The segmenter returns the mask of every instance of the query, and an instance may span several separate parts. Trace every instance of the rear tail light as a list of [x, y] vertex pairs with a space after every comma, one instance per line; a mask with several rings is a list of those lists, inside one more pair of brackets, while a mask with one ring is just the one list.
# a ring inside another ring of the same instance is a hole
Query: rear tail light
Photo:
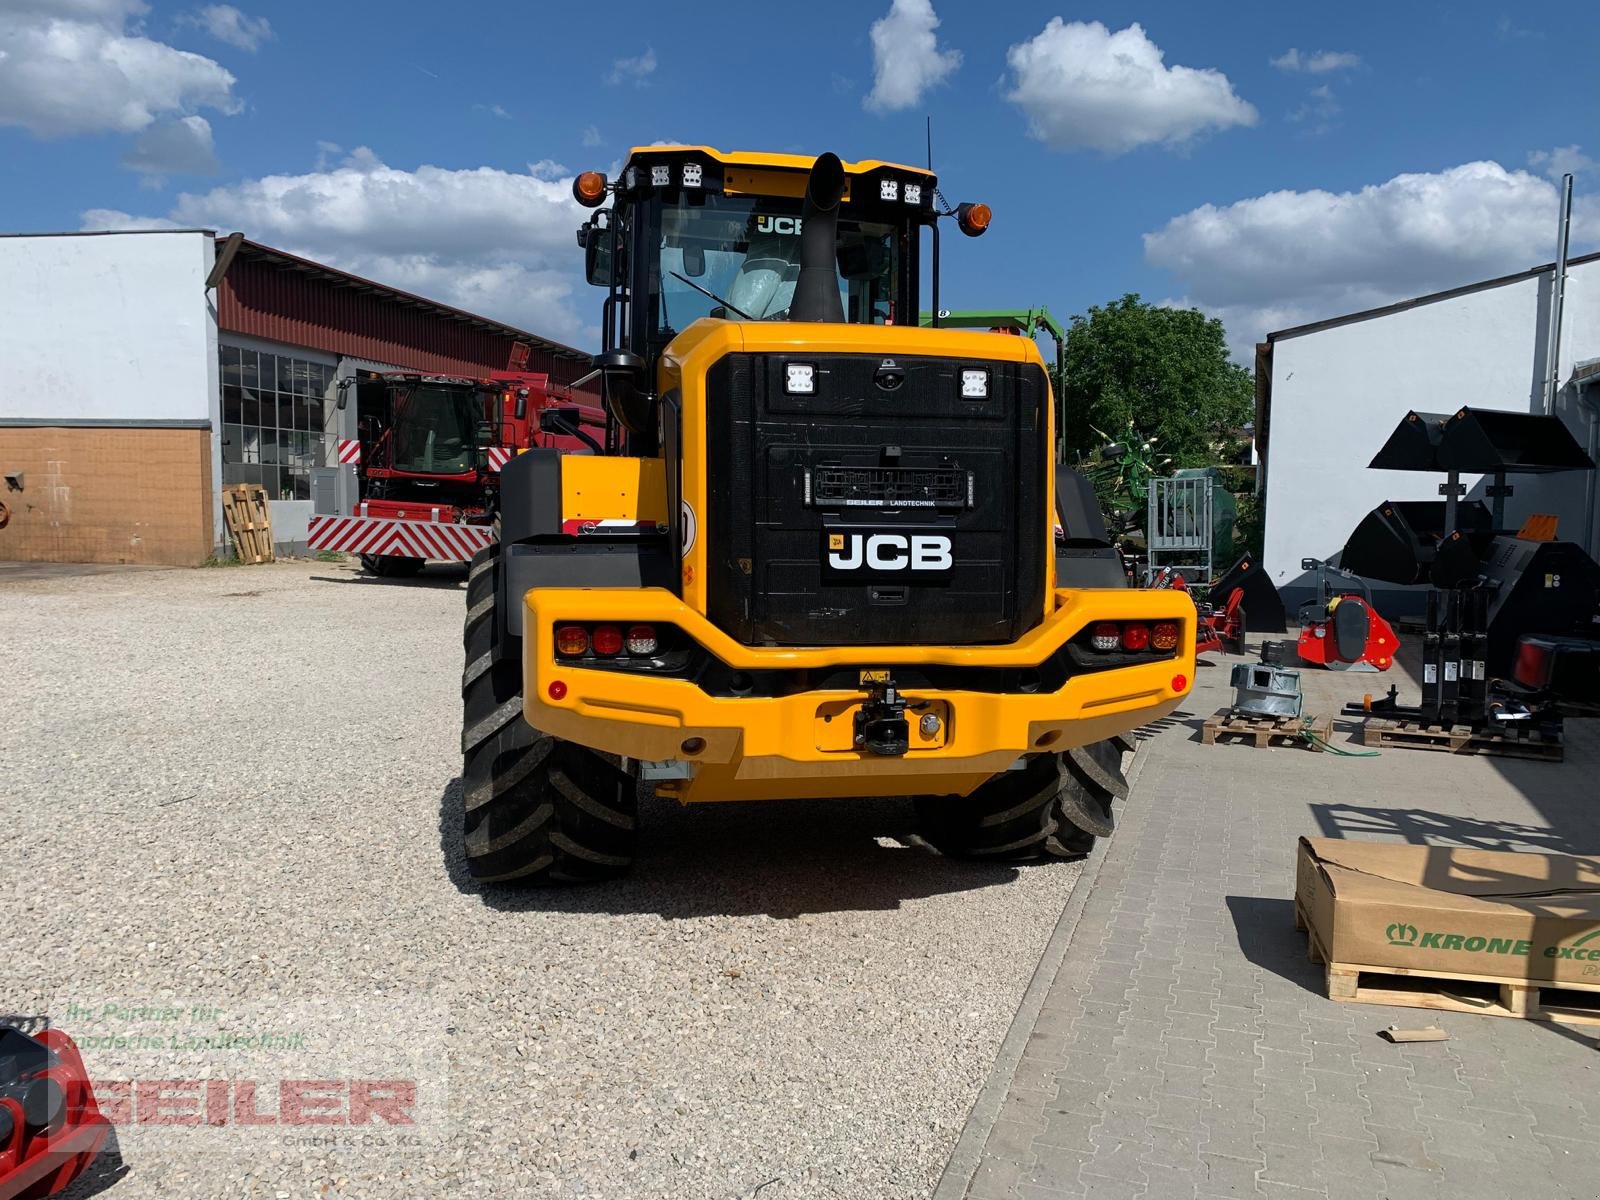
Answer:
[[622, 649], [624, 641], [621, 629], [615, 625], [599, 625], [594, 628], [591, 636], [594, 653], [599, 656], [608, 657], [617, 655]]
[[589, 636], [584, 627], [576, 625], [565, 625], [557, 628], [555, 635], [555, 645], [558, 655], [565, 657], [576, 657], [585, 654], [589, 648]]
[[1534, 688], [1544, 688], [1550, 683], [1551, 663], [1549, 647], [1538, 642], [1524, 641], [1519, 646], [1513, 673], [1515, 680], [1522, 685]]
[[1088, 644], [1095, 652], [1106, 653], [1118, 651], [1137, 654], [1146, 652], [1171, 653], [1177, 648], [1181, 640], [1181, 623], [1174, 620], [1163, 620], [1158, 622], [1136, 621], [1127, 622], [1103, 621], [1094, 623], [1088, 630]]
[[658, 647], [658, 642], [655, 626], [647, 624], [638, 624], [630, 627], [627, 633], [626, 645], [629, 655], [646, 656], [655, 654]]

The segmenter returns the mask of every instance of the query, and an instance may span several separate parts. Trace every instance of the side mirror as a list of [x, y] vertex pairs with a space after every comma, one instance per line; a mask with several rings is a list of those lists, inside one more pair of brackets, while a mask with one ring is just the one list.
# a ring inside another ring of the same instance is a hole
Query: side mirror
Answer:
[[336, 409], [342, 411], [346, 409], [348, 398], [348, 391], [355, 381], [354, 377], [347, 377], [337, 381], [336, 392]]
[[527, 388], [519, 388], [516, 393], [514, 416], [518, 421], [526, 419], [529, 392]]
[[704, 276], [706, 269], [706, 260], [704, 247], [696, 245], [683, 247], [682, 251], [685, 274], [690, 277], [697, 278]]
[[585, 271], [587, 282], [594, 286], [609, 287], [612, 279], [612, 265], [614, 254], [618, 254], [618, 275], [626, 271], [626, 260], [616, 245], [620, 232], [609, 209], [596, 213], [582, 231], [585, 254]]
[[597, 356], [595, 364], [602, 378], [603, 394], [613, 414], [630, 433], [648, 435], [654, 432], [651, 416], [652, 399], [647, 386], [645, 361], [638, 353], [624, 349], [614, 349]]

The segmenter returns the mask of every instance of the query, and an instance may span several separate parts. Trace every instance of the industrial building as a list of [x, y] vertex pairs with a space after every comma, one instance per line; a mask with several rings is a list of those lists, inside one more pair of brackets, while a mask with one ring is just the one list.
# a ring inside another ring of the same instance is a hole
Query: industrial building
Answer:
[[[1440, 475], [1367, 469], [1367, 465], [1408, 411], [1451, 413], [1464, 406], [1528, 413], [1552, 412], [1565, 422], [1579, 443], [1595, 456], [1600, 385], [1600, 253], [1568, 260], [1555, 365], [1551, 361], [1552, 308], [1557, 294], [1553, 264], [1373, 309], [1276, 332], [1257, 347], [1257, 444], [1266, 518], [1263, 565], [1291, 607], [1311, 594], [1311, 578], [1300, 569], [1305, 558], [1335, 559], [1357, 523], [1385, 500], [1440, 500]], [[1542, 476], [1512, 475], [1505, 523], [1514, 529], [1535, 512], [1557, 515], [1560, 535], [1598, 554], [1593, 471]], [[1467, 499], [1483, 499], [1488, 482], [1483, 476], [1462, 476]], [[1401, 612], [1421, 604], [1420, 588], [1416, 597], [1392, 592], [1387, 602]]]
[[275, 539], [281, 547], [303, 544], [311, 507], [312, 469], [336, 465], [338, 439], [356, 437], [357, 405], [336, 406], [338, 381], [388, 369], [475, 377], [506, 369], [547, 372], [556, 384], [570, 384], [589, 370], [589, 355], [570, 346], [233, 235], [195, 229], [0, 236], [0, 358], [7, 378], [0, 394], [1, 560], [197, 565], [227, 545], [219, 489], [231, 483], [261, 483], [270, 499]]

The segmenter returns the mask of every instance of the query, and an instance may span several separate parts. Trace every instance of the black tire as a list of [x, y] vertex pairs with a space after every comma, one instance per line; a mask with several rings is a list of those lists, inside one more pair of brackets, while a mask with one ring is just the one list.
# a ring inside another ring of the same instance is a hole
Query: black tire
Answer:
[[1098, 838], [1111, 836], [1114, 830], [1113, 802], [1126, 798], [1129, 789], [1123, 766], [1123, 752], [1133, 750], [1132, 739], [1120, 736], [1073, 749], [1062, 755], [1062, 788], [1058, 798], [1059, 842], [1066, 852], [1080, 855], [1089, 853]]
[[922, 795], [915, 800], [921, 837], [942, 853], [952, 857], [1011, 862], [1050, 857], [1049, 843], [1059, 831], [1055, 800], [1059, 789], [1060, 768], [1056, 756], [1045, 754], [1031, 759], [1025, 768], [995, 776], [966, 797]]
[[362, 555], [360, 560], [364, 569], [369, 573], [381, 577], [406, 578], [415, 576], [421, 572], [425, 563], [425, 559], [388, 555]]
[[599, 881], [625, 874], [633, 862], [636, 834], [637, 784], [616, 759], [534, 730], [522, 716], [522, 668], [517, 649], [500, 636], [497, 615], [498, 544], [492, 544], [474, 556], [469, 572], [464, 640], [466, 666], [463, 675], [463, 843], [468, 871], [481, 882], [521, 887]]
[[1024, 769], [1007, 772], [988, 781], [967, 797], [918, 797], [916, 803], [922, 837], [942, 853], [953, 857], [1015, 862], [1076, 858], [1089, 853], [1097, 837], [1112, 833], [1112, 800], [1127, 795], [1127, 783], [1122, 771], [1122, 739], [1113, 739], [1057, 755], [1035, 756]]

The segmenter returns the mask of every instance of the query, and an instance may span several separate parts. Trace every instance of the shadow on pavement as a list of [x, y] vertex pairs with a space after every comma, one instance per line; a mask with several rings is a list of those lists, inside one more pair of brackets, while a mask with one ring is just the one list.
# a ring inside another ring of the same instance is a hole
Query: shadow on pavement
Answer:
[[[1398, 839], [1417, 845], [1452, 846], [1495, 851], [1530, 851], [1542, 853], [1593, 854], [1597, 839], [1592, 813], [1580, 820], [1575, 810], [1561, 827], [1527, 825], [1503, 820], [1488, 821], [1448, 815], [1421, 809], [1369, 807], [1337, 803], [1313, 803], [1309, 806], [1323, 836], [1334, 838]], [[1530, 763], [1517, 765], [1538, 767], [1545, 764]]]
[[348, 584], [379, 587], [422, 588], [461, 590], [465, 585], [468, 568], [466, 564], [429, 564], [417, 575], [409, 577], [396, 576], [380, 577], [356, 570], [344, 575], [309, 575], [309, 582]]
[[949, 860], [910, 840], [913, 810], [905, 799], [783, 801], [689, 806], [653, 797], [640, 797], [640, 852], [632, 875], [617, 882], [597, 885], [520, 890], [481, 885], [468, 874], [460, 841], [463, 808], [460, 778], [451, 780], [441, 796], [439, 831], [441, 852], [451, 881], [463, 894], [479, 896], [486, 905], [504, 911], [550, 911], [576, 913], [657, 914], [666, 919], [763, 914], [783, 920], [820, 912], [894, 910], [906, 901], [1001, 885], [1016, 879], [1020, 870], [1061, 870], [1060, 864], [1020, 867]]
[[1239, 946], [1246, 959], [1255, 966], [1272, 972], [1320, 996], [1326, 995], [1323, 968], [1308, 959], [1306, 934], [1294, 928], [1294, 903], [1288, 899], [1229, 895], [1225, 900], [1235, 925]]
[[117, 1131], [114, 1125], [108, 1132], [106, 1140], [99, 1154], [68, 1188], [59, 1194], [60, 1200], [83, 1200], [101, 1194], [128, 1175], [129, 1169], [122, 1156], [117, 1138]]

